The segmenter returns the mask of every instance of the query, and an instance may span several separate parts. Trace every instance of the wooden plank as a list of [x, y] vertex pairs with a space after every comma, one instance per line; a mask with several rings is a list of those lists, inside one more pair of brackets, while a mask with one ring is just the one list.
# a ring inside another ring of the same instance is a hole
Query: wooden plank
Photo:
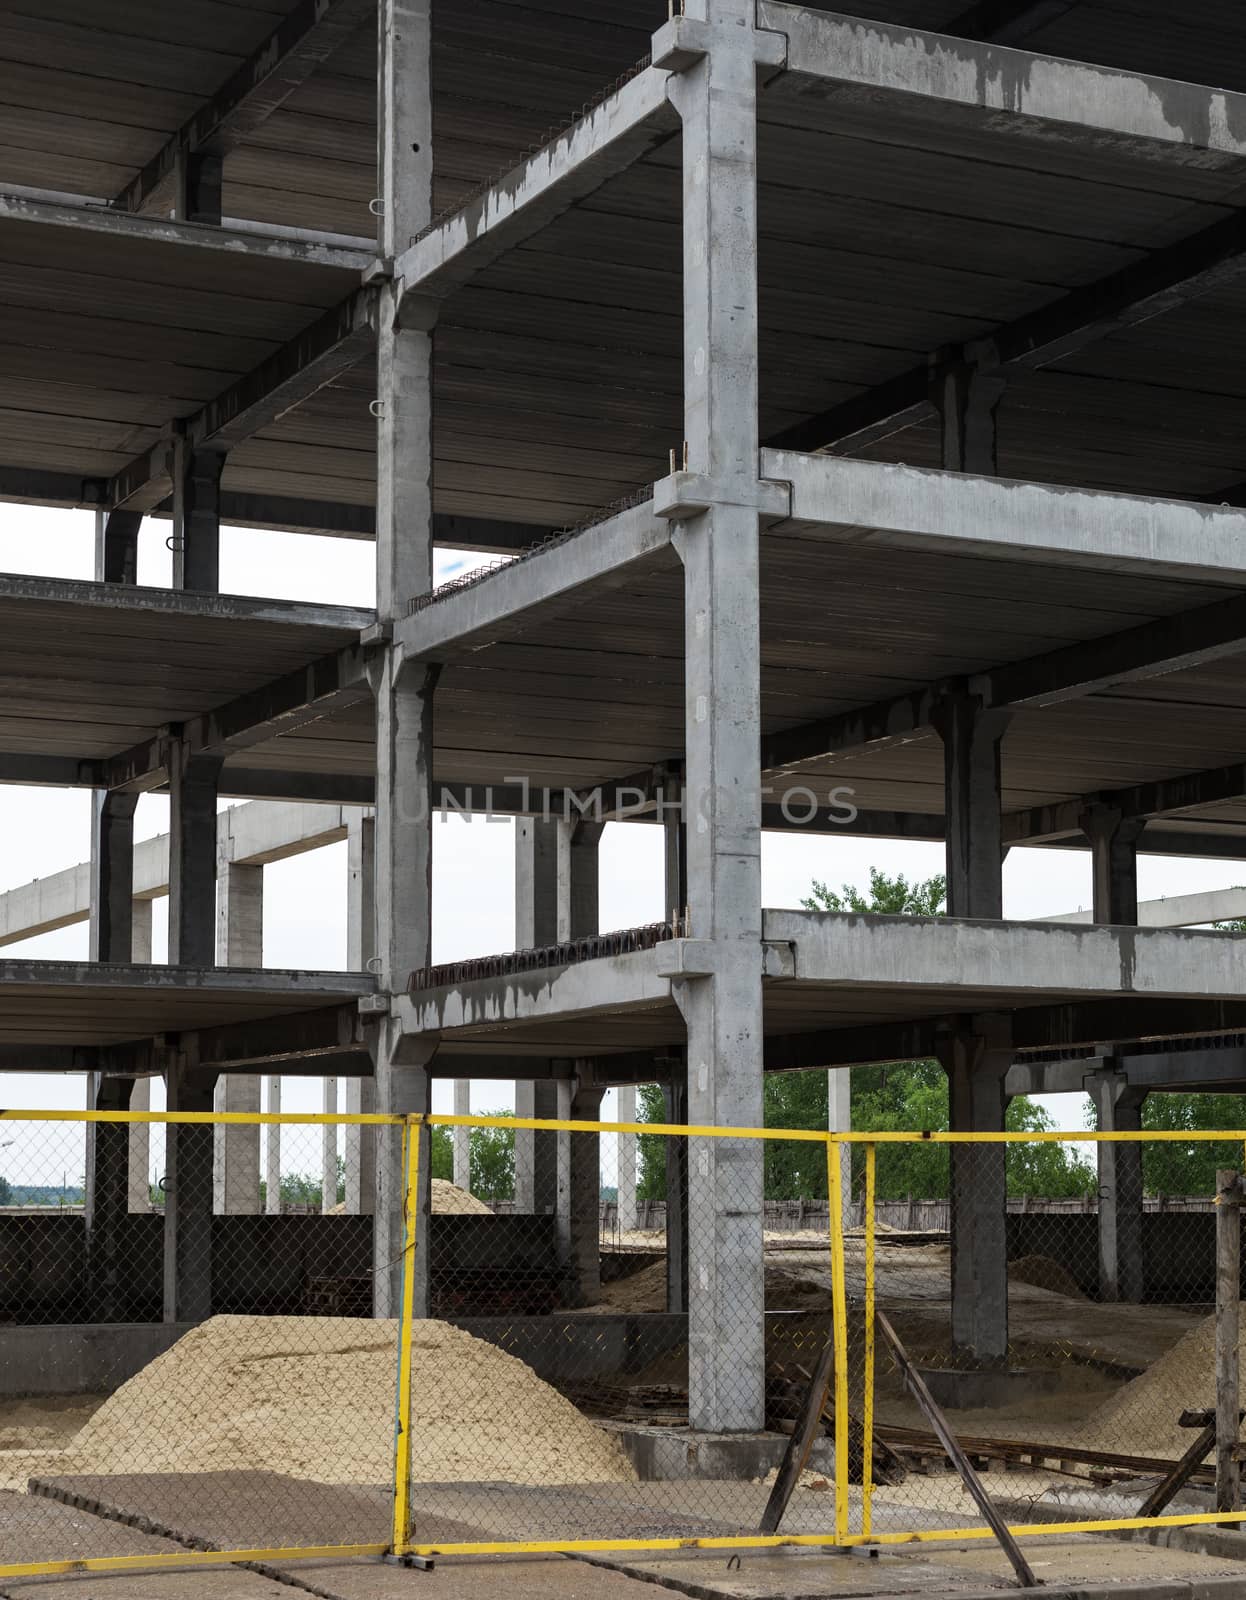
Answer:
[[[788, 1440], [776, 1480], [761, 1519], [759, 1531], [764, 1534], [776, 1534], [811, 1452], [814, 1440], [820, 1429], [829, 1394], [834, 1365], [834, 1342], [828, 1329], [827, 1339], [806, 1393], [792, 1433]], [[836, 1493], [846, 1492], [846, 1486], [836, 1484]]]

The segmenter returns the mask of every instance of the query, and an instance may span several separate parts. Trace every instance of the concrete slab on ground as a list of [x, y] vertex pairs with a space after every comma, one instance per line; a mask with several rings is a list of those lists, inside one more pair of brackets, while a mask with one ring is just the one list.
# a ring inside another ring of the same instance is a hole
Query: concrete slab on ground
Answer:
[[[95, 1518], [73, 1506], [47, 1501], [12, 1491], [0, 1491], [0, 1562], [7, 1564], [78, 1559], [93, 1556], [122, 1556], [169, 1553], [180, 1548], [174, 1543], [141, 1530]], [[0, 1593], [7, 1580], [0, 1580]]]
[[[261, 1471], [227, 1471], [196, 1474], [128, 1474], [45, 1476], [31, 1480], [36, 1497], [43, 1503], [65, 1502], [113, 1522], [121, 1522], [199, 1549], [286, 1548], [303, 1545], [382, 1543], [388, 1540], [392, 1523], [392, 1489], [379, 1486], [329, 1485]], [[474, 1529], [441, 1536], [474, 1538]]]
[[[933, 1600], [984, 1600], [1016, 1586], [1011, 1567], [999, 1546], [987, 1542], [883, 1551], [874, 1557], [828, 1552], [786, 1551], [743, 1553], [738, 1567], [729, 1571], [723, 1554], [692, 1551], [648, 1558], [631, 1555], [592, 1557], [592, 1563], [705, 1600], [899, 1600], [919, 1592]], [[1242, 1567], [1236, 1561], [1082, 1534], [1025, 1541], [1024, 1551], [1049, 1600], [1230, 1600], [1243, 1591]]]
[[[493, 1600], [503, 1590], [508, 1600], [658, 1600], [661, 1593], [651, 1582], [563, 1557], [516, 1557], [461, 1557], [440, 1559], [432, 1576], [374, 1562], [304, 1563], [283, 1570], [294, 1580], [340, 1600], [435, 1600]], [[298, 1600], [297, 1591], [288, 1591], [284, 1600]]]
[[79, 1575], [61, 1579], [0, 1580], [0, 1600], [297, 1600], [297, 1591], [281, 1583], [249, 1571], [226, 1567], [184, 1572], [113, 1573], [98, 1575]]

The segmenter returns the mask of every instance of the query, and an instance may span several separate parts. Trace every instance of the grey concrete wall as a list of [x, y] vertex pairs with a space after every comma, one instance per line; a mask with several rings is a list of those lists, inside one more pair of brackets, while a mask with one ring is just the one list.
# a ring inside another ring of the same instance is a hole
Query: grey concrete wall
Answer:
[[110, 1393], [173, 1345], [193, 1325], [156, 1323], [71, 1326], [11, 1327], [0, 1329], [0, 1396], [79, 1394]]

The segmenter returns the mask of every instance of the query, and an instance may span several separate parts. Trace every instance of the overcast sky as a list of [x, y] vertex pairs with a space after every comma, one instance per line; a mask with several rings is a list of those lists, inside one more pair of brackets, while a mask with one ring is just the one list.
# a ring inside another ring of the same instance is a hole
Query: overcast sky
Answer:
[[[436, 823], [434, 866], [434, 955], [439, 962], [514, 948], [512, 833], [511, 824], [451, 819]], [[225, 528], [222, 532], [221, 585], [227, 592], [370, 606], [375, 602], [372, 543]], [[329, 970], [346, 966], [346, 847], [342, 843], [265, 868], [264, 960], [267, 966]], [[866, 884], [871, 865], [921, 879], [942, 871], [942, 845], [804, 835], [800, 832], [763, 838], [763, 895], [767, 906], [797, 906], [814, 879]], [[0, 792], [0, 892], [89, 859], [89, 793], [5, 786]], [[0, 518], [0, 570], [90, 579], [93, 575], [94, 515], [6, 505]], [[654, 827], [611, 824], [601, 846], [601, 913], [603, 930], [638, 925], [663, 915], [661, 839]], [[1013, 849], [1005, 865], [1005, 911], [1012, 918], [1043, 917], [1087, 906], [1090, 898], [1089, 858], [1085, 853]], [[1145, 899], [1234, 885], [1242, 880], [1241, 863], [1145, 857], [1140, 862], [1140, 897]], [[84, 1084], [75, 1077], [7, 1074], [3, 1102], [11, 1107], [82, 1105]], [[84, 924], [0, 950], [0, 957], [87, 958], [87, 931]], [[145, 523], [139, 561], [139, 582], [160, 585], [169, 582], [168, 522]], [[168, 800], [144, 796], [137, 811], [137, 834], [146, 837], [168, 830]], [[292, 1081], [285, 1109], [320, 1110], [319, 1080]], [[1047, 1102], [1064, 1127], [1082, 1127], [1081, 1097], [1062, 1096]], [[504, 1085], [474, 1085], [473, 1109], [491, 1109], [508, 1100]], [[477, 558], [457, 552], [439, 552], [438, 579], [471, 566]], [[166, 959], [165, 900], [156, 901], [155, 960]], [[434, 1109], [451, 1110], [446, 1086]]]

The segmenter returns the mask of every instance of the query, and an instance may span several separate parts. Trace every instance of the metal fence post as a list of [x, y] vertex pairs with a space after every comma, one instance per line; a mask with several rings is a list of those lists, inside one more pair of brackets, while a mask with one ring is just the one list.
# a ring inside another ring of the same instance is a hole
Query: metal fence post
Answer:
[[876, 1199], [876, 1144], [865, 1146], [865, 1174], [863, 1224], [864, 1228], [864, 1365], [862, 1407], [863, 1455], [862, 1502], [862, 1536], [868, 1539], [872, 1532], [873, 1469], [875, 1382], [875, 1320], [876, 1298], [875, 1265], [876, 1237], [875, 1211]]
[[1233, 1168], [1217, 1171], [1216, 1252], [1216, 1510], [1222, 1512], [1236, 1512], [1239, 1508], [1239, 1468], [1237, 1457], [1240, 1428], [1239, 1335], [1240, 1316], [1241, 1176]]
[[398, 1333], [398, 1368], [393, 1521], [393, 1554], [403, 1555], [411, 1537], [411, 1489], [412, 1337], [414, 1314], [415, 1255], [417, 1235], [420, 1134], [420, 1117], [408, 1117], [403, 1125], [404, 1213], [404, 1236], [402, 1293]]
[[840, 1139], [828, 1133], [826, 1141], [833, 1309], [835, 1469], [835, 1539], [837, 1544], [844, 1544], [849, 1534], [849, 1417], [847, 1307], [843, 1218], [843, 1189]]

